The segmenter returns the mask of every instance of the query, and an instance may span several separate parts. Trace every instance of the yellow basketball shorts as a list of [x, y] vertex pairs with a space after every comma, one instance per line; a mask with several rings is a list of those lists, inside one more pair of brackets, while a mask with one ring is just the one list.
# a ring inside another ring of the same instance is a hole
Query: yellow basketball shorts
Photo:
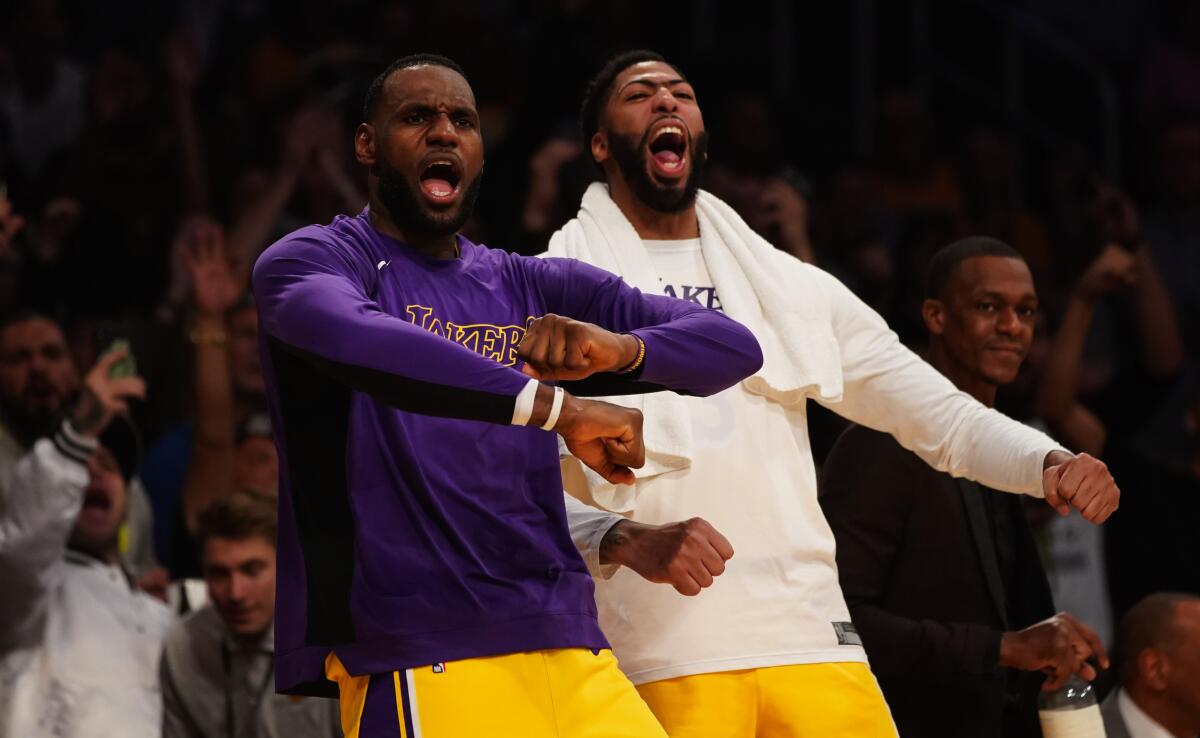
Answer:
[[896, 738], [897, 731], [879, 686], [866, 663], [849, 662], [793, 665], [694, 675], [641, 684], [637, 689], [667, 732], [673, 738]]
[[347, 738], [666, 738], [666, 734], [619, 667], [610, 650], [562, 649], [503, 655], [442, 663], [383, 674], [350, 676], [333, 653], [326, 660], [326, 676], [339, 684], [342, 729]]

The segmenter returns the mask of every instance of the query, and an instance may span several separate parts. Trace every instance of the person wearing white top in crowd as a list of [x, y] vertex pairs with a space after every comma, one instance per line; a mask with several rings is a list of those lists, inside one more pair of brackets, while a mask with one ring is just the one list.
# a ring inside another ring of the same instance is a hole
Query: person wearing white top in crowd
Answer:
[[[118, 552], [118, 534], [129, 507], [128, 483], [137, 462], [137, 438], [126, 416], [128, 399], [144, 396], [144, 381], [136, 376], [112, 378], [109, 370], [126, 355], [115, 351], [100, 359], [84, 379], [78, 400], [52, 436], [35, 440], [32, 449], [0, 472], [4, 506], [0, 513], [0, 698], [0, 736], [51, 735], [67, 738], [159, 736], [162, 710], [156, 670], [163, 640], [173, 617], [166, 605], [137, 589]], [[23, 359], [9, 351], [8, 326], [0, 330], [0, 360], [7, 366]]]
[[[1087, 455], [1072, 455], [1046, 436], [981, 405], [900, 344], [881, 318], [832, 276], [770, 246], [724, 203], [697, 187], [708, 141], [694, 90], [680, 71], [653, 52], [628, 52], [612, 59], [590, 84], [581, 113], [584, 141], [605, 177], [586, 192], [578, 215], [551, 238], [548, 255], [578, 258], [619, 274], [642, 291], [671, 294], [722, 311], [752, 329], [764, 351], [764, 368], [737, 386], [704, 400], [665, 393], [612, 400], [643, 409], [646, 462], [632, 488], [606, 484], [570, 459], [564, 460], [564, 484], [572, 495], [596, 508], [567, 499], [572, 535], [596, 575], [600, 622], [623, 668], [671, 736], [894, 736], [895, 729], [839, 590], [832, 535], [818, 504], [816, 477], [807, 429], [806, 403], [809, 398], [856, 422], [886, 432], [938, 470], [973, 479], [995, 489], [1044, 498], [1063, 515], [1075, 506], [1094, 524], [1103, 521], [1118, 505], [1119, 491], [1103, 463]], [[541, 378], [554, 379], [553, 366]]]
[[1177, 593], [1157, 593], [1144, 598], [1123, 617], [1117, 635], [1115, 658], [1120, 687], [1108, 696], [1101, 707], [1108, 738], [1195, 738], [1200, 735], [1200, 595]]

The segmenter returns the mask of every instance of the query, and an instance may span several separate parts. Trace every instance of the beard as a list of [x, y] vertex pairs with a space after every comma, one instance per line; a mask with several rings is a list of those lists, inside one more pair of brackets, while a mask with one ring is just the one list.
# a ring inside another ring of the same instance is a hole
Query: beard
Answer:
[[23, 401], [0, 403], [0, 418], [19, 443], [30, 449], [38, 439], [52, 436], [65, 416], [65, 402], [56, 410], [32, 409]]
[[637, 142], [633, 137], [614, 134], [610, 135], [610, 150], [625, 179], [638, 199], [653, 210], [665, 213], [674, 213], [684, 210], [693, 204], [701, 182], [703, 169], [707, 156], [707, 131], [702, 132], [692, 140], [686, 154], [690, 163], [690, 171], [682, 188], [668, 187], [657, 182], [651, 175], [646, 153], [650, 133], [649, 128]]
[[423, 204], [418, 193], [412, 189], [401, 173], [378, 160], [371, 170], [378, 177], [377, 195], [394, 223], [405, 235], [416, 234], [427, 236], [444, 236], [456, 233], [466, 224], [472, 214], [482, 183], [482, 170], [464, 190], [462, 198], [455, 209], [445, 212], [435, 212]]

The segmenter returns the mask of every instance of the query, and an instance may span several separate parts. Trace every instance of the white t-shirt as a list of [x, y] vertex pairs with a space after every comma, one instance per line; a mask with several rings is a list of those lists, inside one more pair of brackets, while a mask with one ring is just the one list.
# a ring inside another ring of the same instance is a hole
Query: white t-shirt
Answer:
[[[790, 664], [867, 660], [853, 633], [840, 635], [835, 625], [851, 621], [837, 581], [834, 538], [818, 504], [816, 479], [803, 408], [790, 410], [746, 391], [740, 384], [708, 398], [685, 397], [693, 423], [695, 452], [691, 468], [639, 481], [633, 520], [655, 524], [702, 516], [731, 541], [735, 554], [715, 584], [696, 597], [684, 597], [669, 586], [647, 582], [630, 569], [619, 568], [611, 579], [596, 581], [600, 622], [626, 675], [636, 684], [694, 674]], [[662, 293], [720, 310], [720, 303], [696, 240], [644, 242], [662, 282]]]

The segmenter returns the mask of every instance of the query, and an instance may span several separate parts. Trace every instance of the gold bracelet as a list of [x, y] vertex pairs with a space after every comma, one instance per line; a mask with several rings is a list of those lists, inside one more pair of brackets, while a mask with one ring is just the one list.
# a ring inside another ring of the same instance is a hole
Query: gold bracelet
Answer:
[[643, 364], [646, 351], [645, 343], [640, 337], [635, 334], [630, 334], [639, 342], [639, 348], [636, 358], [628, 365], [616, 373], [620, 374], [628, 374], [634, 372]]
[[201, 346], [226, 346], [228, 339], [228, 333], [224, 330], [213, 330], [203, 331], [196, 329], [192, 329], [189, 334], [189, 339], [194, 345]]

